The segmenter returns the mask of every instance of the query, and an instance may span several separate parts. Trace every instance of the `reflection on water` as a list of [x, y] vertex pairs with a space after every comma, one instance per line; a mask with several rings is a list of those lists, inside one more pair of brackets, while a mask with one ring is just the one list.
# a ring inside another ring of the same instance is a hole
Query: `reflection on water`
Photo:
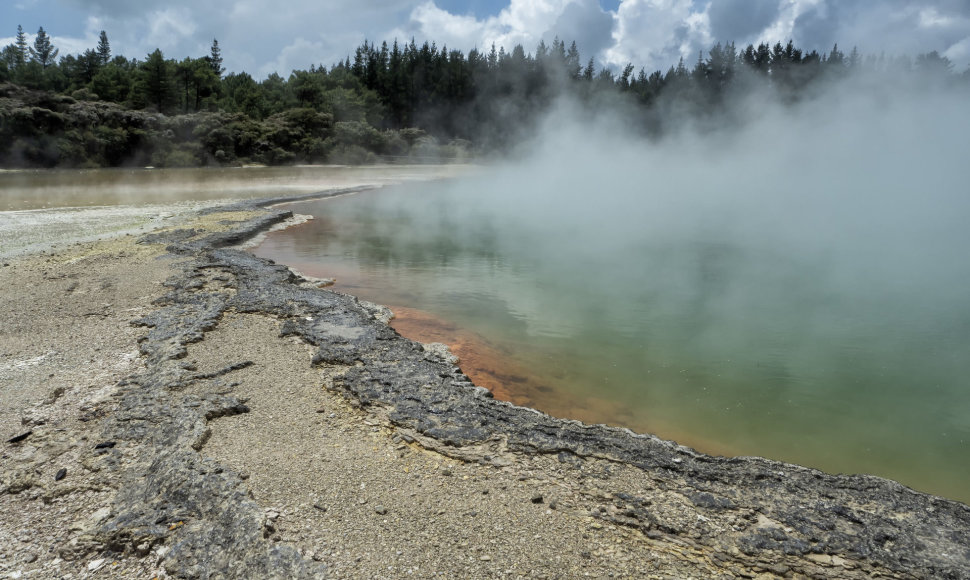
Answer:
[[780, 236], [774, 243], [708, 226], [673, 232], [657, 227], [630, 228], [607, 242], [595, 215], [585, 225], [549, 223], [524, 225], [516, 208], [474, 203], [445, 187], [399, 188], [322, 202], [295, 204], [293, 210], [317, 216], [312, 222], [271, 235], [256, 253], [316, 275], [337, 277], [339, 289], [398, 308], [400, 331], [455, 345], [467, 373], [502, 396], [559, 415], [628, 426], [713, 452], [766, 456], [844, 473], [873, 473], [897, 479], [912, 487], [970, 501], [970, 406], [970, 298], [963, 292], [970, 275], [962, 263], [894, 276], [894, 261], [855, 247], [823, 245], [794, 252]]
[[444, 166], [428, 165], [424, 166], [379, 166], [357, 167], [334, 166], [214, 168], [188, 169], [127, 169], [0, 171], [0, 211], [27, 210], [47, 208], [152, 204], [181, 201], [196, 201], [229, 198], [246, 198], [311, 193], [327, 188], [368, 184], [379, 184], [452, 175], [462, 172], [466, 167], [458, 165]]

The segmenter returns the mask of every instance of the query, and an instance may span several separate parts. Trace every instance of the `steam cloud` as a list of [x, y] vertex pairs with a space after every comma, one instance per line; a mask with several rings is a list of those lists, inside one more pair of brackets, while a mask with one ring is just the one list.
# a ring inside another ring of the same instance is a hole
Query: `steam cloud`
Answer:
[[[384, 233], [379, 219], [367, 225], [389, 242], [381, 267], [439, 250], [442, 238], [462, 247], [460, 252], [514, 256], [506, 272], [497, 266], [491, 278], [430, 284], [431, 290], [468, 294], [491, 307], [489, 318], [512, 317], [536, 342], [575, 337], [606, 364], [618, 357], [638, 357], [629, 344], [642, 344], [652, 359], [610, 385], [632, 402], [652, 396], [647, 412], [662, 413], [658, 397], [698, 407], [695, 431], [734, 413], [733, 433], [707, 433], [743, 448], [760, 438], [754, 452], [844, 471], [876, 471], [920, 486], [921, 469], [940, 493], [966, 494], [966, 470], [941, 467], [923, 451], [931, 446], [943, 458], [964, 454], [970, 439], [970, 404], [962, 391], [970, 355], [970, 264], [964, 256], [970, 245], [967, 148], [970, 125], [964, 89], [930, 86], [909, 92], [869, 77], [833, 86], [798, 104], [781, 104], [769, 94], [750, 94], [733, 102], [723, 125], [680, 123], [685, 129], [652, 141], [641, 136], [623, 109], [588, 110], [564, 100], [547, 117], [540, 132], [507, 162], [488, 168], [475, 178], [452, 182], [442, 192], [426, 188], [364, 207], [364, 215], [379, 211], [408, 218]], [[687, 372], [720, 377], [701, 393], [699, 382], [662, 385], [643, 374], [664, 360]], [[606, 325], [612, 333], [592, 335], [592, 328]], [[834, 460], [830, 450], [850, 441]], [[736, 385], [717, 393], [717, 381]]]
[[[356, 198], [319, 209], [321, 230], [304, 229], [300, 252], [333, 255], [341, 268], [359, 267], [368, 284], [388, 288], [390, 303], [431, 309], [492, 339], [509, 339], [513, 356], [535, 349], [527, 364], [549, 384], [618, 402], [625, 415], [602, 419], [695, 444], [713, 440], [732, 453], [764, 455], [836, 471], [876, 473], [951, 497], [969, 497], [970, 466], [960, 461], [970, 445], [970, 402], [964, 390], [970, 366], [970, 264], [964, 254], [970, 245], [967, 150], [970, 116], [965, 112], [966, 88], [934, 84], [907, 91], [870, 75], [832, 84], [796, 104], [781, 102], [770, 92], [739, 95], [717, 116], [673, 120], [662, 138], [644, 138], [632, 112], [613, 106], [593, 108], [562, 99], [543, 121], [536, 136], [502, 162], [487, 166], [474, 177]], [[341, 238], [342, 224], [358, 233]]]
[[[947, 309], [955, 316], [970, 316], [963, 290], [970, 279], [970, 266], [962, 255], [970, 245], [967, 150], [970, 121], [963, 91], [939, 89], [910, 92], [867, 83], [833, 88], [817, 98], [794, 106], [781, 105], [766, 95], [748, 96], [733, 106], [741, 121], [721, 128], [683, 131], [657, 142], [646, 141], [629, 130], [622, 112], [605, 111], [591, 115], [566, 102], [550, 114], [540, 135], [522, 149], [521, 162], [492, 171], [463, 196], [469, 216], [515, 221], [539, 243], [552, 244], [567, 262], [564, 271], [581, 267], [638, 270], [637, 251], [630, 244], [673, 247], [702, 240], [776, 256], [796, 270], [813, 269], [812, 281], [861, 304], [884, 299], [893, 303]], [[726, 304], [756, 301], [758, 282], [771, 272], [731, 272], [719, 299]]]

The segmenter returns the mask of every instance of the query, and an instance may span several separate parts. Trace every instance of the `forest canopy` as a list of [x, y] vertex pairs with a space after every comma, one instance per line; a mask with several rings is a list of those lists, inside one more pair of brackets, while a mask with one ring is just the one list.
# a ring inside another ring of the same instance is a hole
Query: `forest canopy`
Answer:
[[555, 38], [549, 46], [542, 41], [529, 53], [520, 44], [510, 50], [495, 46], [466, 53], [429, 42], [362, 43], [344, 61], [257, 80], [245, 72], [225, 74], [220, 43], [214, 39], [209, 54], [173, 60], [157, 49], [140, 59], [113, 54], [107, 33], [102, 31], [97, 45], [81, 53], [62, 56], [42, 26], [31, 43], [20, 26], [14, 43], [0, 50], [0, 167], [203, 166], [207, 165], [464, 161], [474, 156], [499, 154], [527, 137], [560, 97], [573, 99], [589, 111], [610, 107], [621, 111], [630, 128], [656, 139], [688, 122], [697, 128], [731, 121], [731, 105], [742, 96], [756, 94], [793, 104], [853, 79], [890, 79], [893, 87], [970, 87], [970, 69], [959, 73], [945, 56], [932, 52], [911, 57], [862, 56], [855, 48], [846, 53], [837, 45], [825, 52], [797, 48], [792, 41], [736, 47], [733, 42], [716, 44], [690, 64], [682, 59], [665, 70], [647, 71], [630, 63], [621, 70], [597, 68], [593, 59], [583, 59], [576, 44]]

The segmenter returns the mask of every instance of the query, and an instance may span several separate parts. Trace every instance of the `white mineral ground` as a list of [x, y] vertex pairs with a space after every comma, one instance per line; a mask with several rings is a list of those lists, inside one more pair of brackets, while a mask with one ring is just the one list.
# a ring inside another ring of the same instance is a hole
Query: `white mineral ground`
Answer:
[[[656, 537], [594, 516], [613, 508], [612, 489], [655, 490], [649, 475], [631, 466], [587, 458], [581, 469], [552, 457], [510, 454], [511, 464], [500, 467], [456, 460], [400, 438], [385, 419], [349, 405], [341, 394], [329, 390], [327, 370], [311, 366], [312, 347], [294, 339], [279, 337], [280, 321], [267, 315], [227, 314], [201, 341], [190, 346], [185, 360], [203, 372], [245, 359], [255, 364], [233, 373], [237, 395], [248, 399], [249, 413], [216, 419], [201, 454], [242, 475], [250, 495], [265, 509], [271, 541], [296, 548], [307, 559], [325, 563], [332, 577], [558, 578], [591, 577], [723, 578], [746, 577], [866, 577], [871, 568], [830, 556], [763, 561], [717, 558], [685, 537]], [[194, 211], [217, 201], [142, 206], [0, 212], [0, 467], [0, 578], [167, 577], [161, 563], [166, 545], [127, 555], [81, 548], [77, 539], [108, 516], [120, 483], [111, 472], [97, 470], [83, 452], [96, 442], [100, 421], [113, 412], [122, 379], [145, 367], [137, 343], [146, 330], [129, 322], [156, 309], [151, 302], [166, 292], [162, 282], [175, 273], [178, 260], [159, 245], [136, 244], [138, 232], [171, 227], [222, 228], [224, 220], [242, 218], [224, 213], [200, 217]], [[681, 506], [680, 523], [689, 529], [699, 517], [682, 497], [667, 502], [658, 491], [655, 504]], [[5, 441], [31, 429], [34, 433], [21, 444], [12, 446]]]

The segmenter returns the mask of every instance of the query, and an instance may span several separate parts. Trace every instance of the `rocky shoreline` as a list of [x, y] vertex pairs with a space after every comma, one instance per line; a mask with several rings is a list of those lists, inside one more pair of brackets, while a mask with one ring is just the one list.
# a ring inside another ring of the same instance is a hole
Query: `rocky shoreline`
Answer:
[[8, 435], [3, 448], [0, 508], [36, 515], [62, 508], [65, 525], [50, 548], [38, 537], [27, 557], [12, 523], [0, 525], [0, 573], [12, 577], [118, 576], [307, 578], [328, 577], [573, 577], [577, 576], [819, 578], [970, 578], [970, 507], [872, 476], [839, 476], [755, 457], [715, 458], [646, 434], [559, 419], [493, 399], [488, 391], [472, 384], [444, 349], [408, 341], [387, 326], [385, 309], [321, 288], [286, 269], [233, 247], [293, 216], [270, 207], [303, 196], [250, 201], [201, 211], [199, 221], [116, 244], [114, 253], [143, 253], [135, 262], [163, 261], [171, 273], [134, 320], [139, 356], [114, 372], [118, 379], [103, 397], [63, 412], [64, 393], [24, 415], [22, 430]]

